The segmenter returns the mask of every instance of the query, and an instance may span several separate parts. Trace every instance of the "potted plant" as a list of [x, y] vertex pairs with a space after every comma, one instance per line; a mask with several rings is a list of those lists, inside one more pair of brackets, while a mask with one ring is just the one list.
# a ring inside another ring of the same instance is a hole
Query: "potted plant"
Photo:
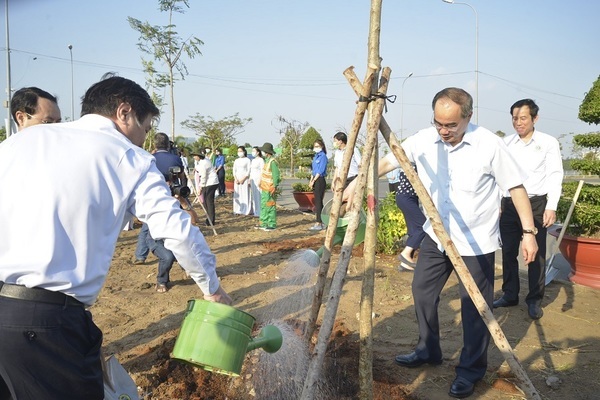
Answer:
[[234, 191], [234, 180], [232, 167], [227, 167], [226, 171], [225, 172], [225, 183], [226, 193], [233, 193]]
[[[569, 222], [569, 226], [560, 228], [566, 230], [560, 245], [561, 252], [571, 266], [571, 280], [576, 283], [595, 288], [600, 289], [600, 186], [586, 183], [581, 190]], [[592, 132], [575, 136], [572, 141], [583, 150], [580, 158], [572, 161], [571, 168], [584, 174], [600, 175], [600, 132]], [[587, 93], [580, 107], [579, 114], [579, 119], [585, 122], [596, 124], [600, 123], [600, 78], [598, 78], [589, 93]], [[577, 187], [577, 182], [564, 182], [563, 187], [563, 197], [559, 202], [557, 213], [557, 219], [561, 221], [565, 220]], [[554, 236], [559, 236], [560, 229], [549, 232]]]
[[307, 211], [313, 212], [315, 211], [314, 196], [314, 192], [310, 187], [308, 183], [299, 182], [292, 184], [293, 193], [292, 193], [295, 200], [298, 204], [299, 210], [309, 212]]
[[226, 157], [225, 172], [225, 183], [226, 193], [233, 193], [234, 191], [233, 163], [237, 157], [237, 145], [234, 144], [224, 149], [223, 148], [223, 152]]

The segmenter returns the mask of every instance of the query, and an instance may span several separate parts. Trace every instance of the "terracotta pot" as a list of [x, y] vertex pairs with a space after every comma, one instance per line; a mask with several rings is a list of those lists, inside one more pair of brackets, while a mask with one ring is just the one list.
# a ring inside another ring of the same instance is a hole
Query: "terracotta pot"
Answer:
[[314, 192], [292, 192], [295, 200], [299, 206], [299, 210], [304, 211], [308, 211], [313, 212], [315, 211], [314, 196]]
[[[569, 277], [572, 282], [597, 289], [600, 289], [600, 239], [570, 236], [565, 233], [559, 246], [562, 254], [569, 263], [571, 267], [571, 273]], [[548, 231], [549, 234], [555, 237], [559, 236], [561, 228], [557, 228]]]
[[234, 191], [234, 181], [225, 181], [226, 193], [233, 193]]

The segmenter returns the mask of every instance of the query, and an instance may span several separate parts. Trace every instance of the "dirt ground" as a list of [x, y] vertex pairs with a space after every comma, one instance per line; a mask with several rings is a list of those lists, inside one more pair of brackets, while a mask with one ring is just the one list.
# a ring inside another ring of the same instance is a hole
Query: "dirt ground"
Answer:
[[[187, 300], [203, 296], [198, 288], [176, 263], [171, 273], [172, 288], [164, 294], [155, 292], [157, 259], [151, 254], [144, 266], [132, 263], [139, 227], [133, 230], [123, 232], [118, 243], [108, 278], [96, 304], [91, 308], [95, 321], [104, 333], [104, 350], [106, 355], [114, 354], [134, 379], [142, 399], [285, 399], [282, 394], [262, 395], [242, 384], [245, 376], [237, 378], [202, 371], [168, 358], [182, 322]], [[543, 319], [534, 322], [528, 317], [525, 305], [495, 311], [496, 318], [542, 399], [600, 399], [600, 312], [600, 291], [562, 281], [547, 286]], [[373, 353], [374, 399], [447, 399], [462, 343], [457, 277], [451, 277], [440, 300], [440, 321], [444, 359], [442, 365], [410, 369], [399, 368], [394, 362], [394, 355], [411, 352], [416, 344], [418, 335], [410, 287], [413, 274], [398, 271], [396, 257], [380, 256], [377, 262], [373, 328]], [[201, 228], [217, 258], [219, 275], [223, 286], [230, 294], [236, 307], [253, 315], [261, 322], [270, 303], [279, 300], [264, 294], [277, 282], [293, 251], [306, 248], [317, 249], [322, 243], [326, 234], [307, 231], [314, 221], [313, 215], [282, 209], [278, 212], [278, 229], [272, 233], [253, 229], [257, 218], [232, 215], [231, 198], [217, 200], [217, 237], [209, 228]], [[352, 258], [327, 355], [323, 375], [332, 383], [333, 391], [327, 397], [334, 399], [358, 399], [358, 318], [362, 262], [360, 248]], [[494, 343], [490, 344], [488, 372], [484, 380], [476, 385], [474, 399], [518, 399], [523, 397], [514, 385], [515, 379]], [[496, 291], [500, 293], [501, 269], [496, 267]], [[334, 253], [330, 275], [338, 259]], [[522, 276], [522, 286], [526, 287], [526, 276]], [[293, 296], [294, 287], [286, 295]]]

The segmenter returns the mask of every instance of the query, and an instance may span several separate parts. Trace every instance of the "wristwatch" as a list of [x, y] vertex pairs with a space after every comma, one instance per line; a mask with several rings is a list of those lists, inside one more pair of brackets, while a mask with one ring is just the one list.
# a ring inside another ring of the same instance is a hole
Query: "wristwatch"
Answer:
[[532, 229], [523, 229], [522, 232], [524, 234], [528, 234], [537, 235], [538, 231], [539, 230], [535, 227]]

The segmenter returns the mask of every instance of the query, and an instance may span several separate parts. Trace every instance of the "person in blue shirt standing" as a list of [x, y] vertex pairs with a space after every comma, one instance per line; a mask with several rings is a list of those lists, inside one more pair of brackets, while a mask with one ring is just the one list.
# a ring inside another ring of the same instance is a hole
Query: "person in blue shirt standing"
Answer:
[[214, 167], [218, 177], [218, 194], [221, 196], [225, 196], [226, 192], [225, 183], [225, 157], [222, 153], [220, 147], [214, 150], [216, 155], [214, 162]]
[[325, 226], [322, 221], [321, 216], [323, 208], [323, 204], [326, 187], [326, 183], [325, 179], [326, 175], [328, 161], [326, 147], [322, 139], [317, 139], [314, 143], [313, 148], [315, 155], [312, 162], [312, 173], [309, 185], [313, 190], [314, 194], [315, 209], [316, 219], [316, 223], [309, 229], [313, 231], [319, 231], [325, 229]]

